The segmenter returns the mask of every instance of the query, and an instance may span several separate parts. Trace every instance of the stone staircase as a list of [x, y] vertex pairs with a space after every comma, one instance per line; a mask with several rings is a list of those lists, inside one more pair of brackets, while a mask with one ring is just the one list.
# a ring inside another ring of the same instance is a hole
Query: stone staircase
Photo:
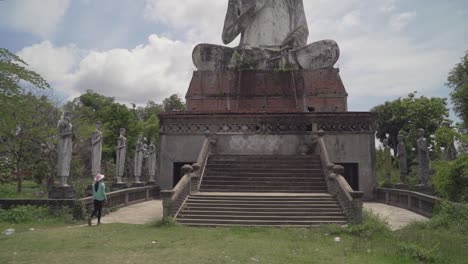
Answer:
[[335, 198], [328, 194], [321, 165], [320, 156], [210, 156], [202, 180], [199, 192], [189, 196], [176, 217], [177, 221], [185, 225], [196, 226], [283, 226], [306, 227], [327, 224], [343, 224], [347, 222], [346, 218], [339, 204]]

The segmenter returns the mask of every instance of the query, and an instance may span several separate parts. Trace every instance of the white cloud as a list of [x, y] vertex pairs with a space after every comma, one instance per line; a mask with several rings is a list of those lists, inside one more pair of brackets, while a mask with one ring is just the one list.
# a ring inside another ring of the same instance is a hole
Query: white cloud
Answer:
[[403, 13], [397, 14], [393, 16], [392, 17], [389, 22], [390, 28], [395, 31], [399, 31], [405, 28], [416, 16], [416, 12], [405, 12]]
[[143, 104], [150, 100], [159, 101], [174, 93], [184, 95], [188, 86], [192, 70], [191, 53], [193, 45], [172, 40], [155, 35], [151, 35], [148, 39], [148, 43], [130, 50], [126, 49], [114, 49], [106, 51], [84, 51], [77, 49], [74, 45], [63, 47], [54, 47], [48, 41], [25, 48], [17, 54], [28, 61], [31, 67], [50, 81], [55, 88], [74, 97], [90, 89], [105, 95], [113, 97], [122, 102]]
[[45, 39], [51, 36], [57, 28], [69, 6], [71, 0], [22, 0], [20, 1], [14, 1], [10, 4], [8, 10], [4, 10], [7, 23], [18, 30], [35, 34]]

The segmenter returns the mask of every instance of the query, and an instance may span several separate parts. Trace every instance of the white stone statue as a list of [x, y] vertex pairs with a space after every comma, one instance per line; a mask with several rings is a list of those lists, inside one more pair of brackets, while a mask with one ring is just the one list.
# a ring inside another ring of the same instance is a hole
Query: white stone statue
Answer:
[[93, 133], [91, 141], [92, 149], [92, 173], [93, 177], [101, 173], [102, 148], [103, 139], [101, 129], [102, 125], [101, 122], [97, 122], [96, 126], [96, 130]]
[[120, 131], [120, 135], [118, 139], [118, 142], [116, 154], [116, 173], [117, 183], [122, 183], [122, 178], [124, 174], [124, 171], [127, 146], [127, 140], [125, 136], [126, 130], [125, 128], [121, 128]]
[[134, 171], [135, 179], [135, 183], [141, 183], [140, 179], [142, 171], [143, 160], [145, 152], [143, 137], [140, 135], [136, 144], [135, 161]]
[[421, 185], [426, 186], [430, 185], [429, 184], [429, 178], [431, 173], [430, 164], [429, 152], [426, 139], [424, 137], [425, 132], [424, 129], [419, 129], [418, 132], [418, 136], [417, 145], [418, 149], [419, 171]]
[[199, 71], [211, 71], [233, 69], [243, 63], [252, 64], [257, 70], [274, 69], [289, 66], [299, 69], [314, 69], [332, 67], [339, 58], [339, 48], [336, 42], [332, 40], [325, 40], [306, 45], [309, 33], [302, 0], [229, 0], [222, 37], [224, 44], [230, 44], [237, 36], [241, 36], [239, 46], [233, 49], [228, 47], [206, 44], [200, 44], [193, 50], [193, 62]]
[[149, 182], [155, 183], [155, 180], [157, 168], [156, 161], [157, 163], [156, 152], [156, 147], [154, 144], [154, 139], [152, 139], [149, 146], [148, 147], [148, 168]]
[[69, 186], [67, 182], [70, 174], [70, 167], [72, 156], [72, 134], [71, 113], [65, 112], [60, 120], [59, 119], [58, 126], [60, 135], [58, 147], [58, 155], [57, 172], [57, 176], [60, 177], [60, 187], [67, 187]]
[[398, 134], [398, 142], [399, 142], [397, 146], [397, 155], [399, 159], [400, 179], [400, 183], [406, 183], [407, 181], [407, 176], [408, 172], [407, 165], [407, 160], [406, 147], [404, 141], [404, 137], [402, 134]]

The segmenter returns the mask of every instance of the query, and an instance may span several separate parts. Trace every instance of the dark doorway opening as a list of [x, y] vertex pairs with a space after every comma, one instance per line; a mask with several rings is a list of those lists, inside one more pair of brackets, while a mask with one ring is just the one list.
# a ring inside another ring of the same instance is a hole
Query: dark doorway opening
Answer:
[[352, 188], [355, 191], [359, 191], [359, 167], [358, 163], [335, 163], [344, 167], [344, 176], [348, 183]]
[[192, 164], [196, 162], [174, 162], [173, 165], [173, 187], [175, 187], [179, 181], [180, 181], [183, 176], [181, 170], [182, 167], [187, 164]]
[[307, 107], [308, 112], [315, 112], [315, 108], [313, 107]]

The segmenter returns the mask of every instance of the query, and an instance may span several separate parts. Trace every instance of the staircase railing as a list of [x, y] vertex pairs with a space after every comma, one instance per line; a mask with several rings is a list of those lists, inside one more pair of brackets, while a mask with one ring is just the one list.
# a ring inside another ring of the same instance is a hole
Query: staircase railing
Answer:
[[209, 133], [207, 133], [201, 149], [197, 159], [196, 163], [192, 165], [194, 172], [197, 184], [197, 190], [199, 190], [204, 176], [207, 163], [209, 157], [214, 151], [214, 147], [217, 141], [216, 137]]
[[322, 131], [319, 131], [316, 139], [316, 152], [321, 156], [323, 170], [326, 178], [329, 193], [337, 198], [349, 222], [354, 223], [362, 223], [362, 197], [364, 193], [359, 191], [354, 191], [343, 176], [344, 174], [344, 167], [331, 162], [323, 136], [326, 134]]
[[203, 177], [209, 155], [213, 152], [213, 147], [217, 142], [215, 137], [208, 132], [203, 143], [197, 159], [197, 162], [191, 165], [187, 164], [182, 167], [182, 178], [172, 190], [165, 190], [161, 191], [161, 196], [163, 200], [163, 217], [175, 217], [179, 213], [188, 197], [193, 191], [198, 191]]

